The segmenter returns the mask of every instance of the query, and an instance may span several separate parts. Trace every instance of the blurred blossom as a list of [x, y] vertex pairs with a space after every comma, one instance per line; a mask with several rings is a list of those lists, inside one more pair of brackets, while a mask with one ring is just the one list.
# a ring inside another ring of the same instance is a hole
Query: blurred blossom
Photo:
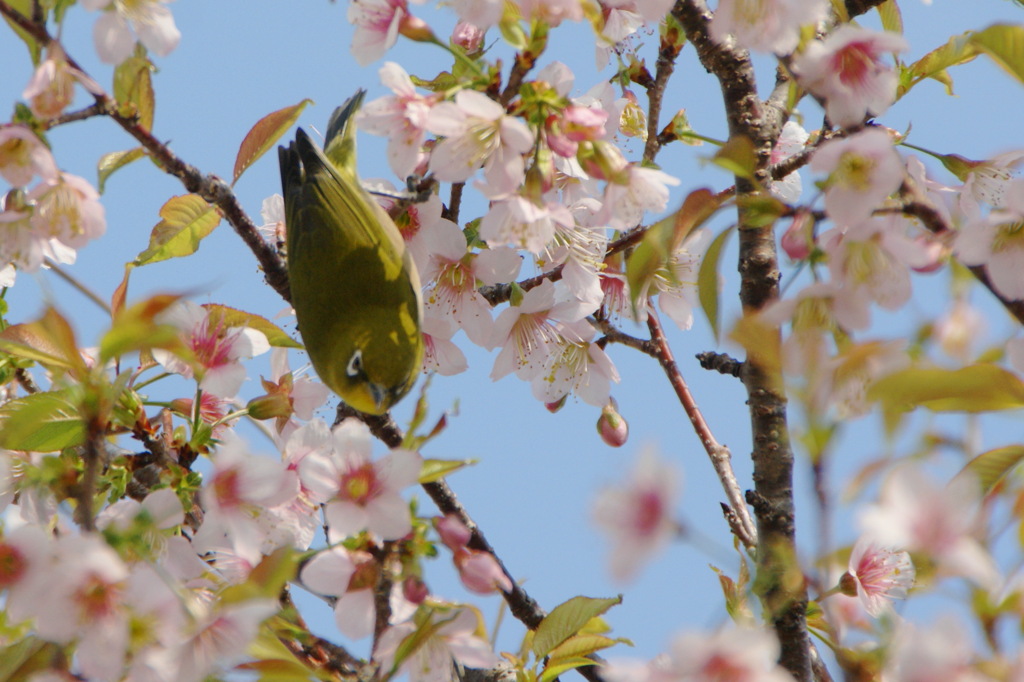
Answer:
[[[451, 38], [452, 43], [462, 48], [466, 53], [471, 55], [481, 50], [483, 46], [483, 41], [485, 34], [484, 30], [477, 24], [462, 20], [458, 22], [453, 30]], [[479, 1], [471, 4], [478, 4], [485, 7], [489, 5], [498, 7], [500, 12], [501, 5], [498, 3], [492, 3]], [[469, 3], [461, 3], [465, 5]]]
[[63, 52], [56, 43], [52, 43], [44, 60], [39, 63], [31, 79], [22, 94], [22, 98], [28, 101], [32, 114], [41, 119], [50, 119], [58, 116], [73, 102], [75, 81], [85, 76], [80, 72], [69, 65]]
[[[467, 23], [476, 27], [481, 31], [485, 31], [500, 21], [504, 8], [504, 0], [452, 0], [452, 7], [461, 20], [461, 23]], [[460, 30], [457, 25], [456, 31]]]
[[1018, 178], [1007, 184], [1005, 201], [1003, 207], [991, 211], [986, 215], [976, 214], [970, 218], [958, 233], [954, 245], [954, 251], [965, 265], [984, 265], [996, 291], [1010, 300], [1024, 300], [1024, 178]]
[[888, 133], [879, 129], [871, 128], [842, 139], [834, 139], [822, 144], [810, 162], [811, 169], [819, 173], [827, 174], [825, 194], [825, 207], [830, 218], [840, 227], [853, 225], [869, 218], [874, 210], [880, 207], [889, 196], [899, 188], [905, 177], [905, 169]]
[[[705, 253], [712, 240], [712, 234], [708, 229], [700, 228], [689, 235], [676, 251], [671, 256], [663, 269], [656, 274], [653, 285], [658, 297], [658, 306], [682, 330], [691, 329], [693, 322], [693, 311], [698, 303], [698, 279], [699, 269]], [[641, 321], [646, 319], [646, 311], [641, 311]]]
[[[803, 151], [809, 136], [806, 130], [797, 122], [790, 119], [784, 126], [770, 156], [770, 164], [776, 165]], [[798, 200], [802, 191], [802, 181], [798, 170], [793, 172], [778, 180], [772, 180], [769, 184], [769, 190], [773, 196], [782, 201], [792, 204]]]
[[626, 169], [624, 177], [610, 181], [606, 186], [603, 200], [606, 213], [605, 217], [610, 227], [619, 230], [627, 230], [636, 226], [642, 219], [645, 212], [659, 212], [664, 210], [668, 203], [670, 186], [676, 186], [681, 183], [678, 179], [658, 170], [631, 164]]
[[646, 562], [681, 531], [673, 516], [680, 489], [680, 475], [676, 468], [661, 460], [649, 447], [638, 456], [632, 474], [621, 485], [601, 491], [595, 503], [593, 511], [596, 524], [610, 536], [611, 546], [609, 566], [613, 578], [622, 581], [632, 578]]
[[50, 151], [44, 144], [26, 125], [1, 125], [0, 130], [0, 176], [15, 187], [26, 187], [37, 174], [45, 180], [56, 180], [58, 176], [56, 163]]
[[998, 571], [992, 558], [975, 536], [983, 528], [979, 483], [972, 477], [962, 473], [944, 486], [939, 484], [918, 466], [908, 464], [897, 468], [888, 475], [883, 483], [878, 502], [863, 509], [860, 515], [860, 524], [867, 536], [884, 546], [892, 546], [929, 555], [945, 573], [965, 577], [984, 587], [994, 588], [999, 580]]
[[905, 622], [894, 633], [888, 655], [885, 670], [885, 679], [903, 682], [980, 682], [993, 679], [976, 671], [972, 665], [974, 654], [971, 644], [972, 638], [953, 617], [949, 616], [934, 621], [930, 626], [924, 627]]
[[118, 65], [130, 56], [137, 42], [141, 42], [145, 48], [161, 57], [166, 57], [178, 46], [181, 36], [170, 11], [164, 4], [165, 0], [133, 0], [129, 3], [122, 0], [82, 0], [81, 4], [87, 10], [104, 10], [94, 27], [94, 40], [98, 55], [103, 62]]
[[582, 21], [585, 17], [583, 4], [582, 0], [517, 0], [516, 4], [518, 5], [523, 18], [542, 20], [552, 27], [558, 26], [563, 20], [570, 21]]
[[105, 209], [99, 201], [99, 195], [89, 182], [80, 177], [61, 172], [58, 179], [41, 183], [29, 192], [28, 198], [35, 203], [32, 219], [33, 226], [45, 237], [56, 239], [72, 249], [80, 249], [90, 241], [101, 237], [106, 231]]
[[801, 26], [819, 23], [826, 18], [828, 10], [828, 0], [720, 0], [710, 24], [711, 35], [719, 43], [729, 45], [727, 38], [731, 37], [739, 48], [782, 55], [792, 52], [798, 46]]
[[366, 552], [349, 550], [341, 546], [336, 546], [318, 553], [302, 568], [300, 579], [307, 588], [319, 594], [337, 598], [334, 607], [335, 622], [340, 632], [350, 639], [358, 640], [373, 635], [376, 613], [374, 601], [374, 590], [379, 570], [372, 556]]
[[1024, 161], [1024, 150], [1013, 150], [997, 155], [990, 160], [974, 161], [955, 154], [948, 154], [943, 157], [943, 164], [964, 183], [964, 191], [969, 192], [974, 201], [986, 204], [995, 208], [1002, 208], [1007, 197], [1007, 190], [1019, 167]]
[[792, 682], [792, 676], [777, 664], [779, 645], [774, 633], [767, 630], [742, 627], [729, 627], [710, 634], [695, 632], [684, 633], [673, 637], [668, 654], [641, 665], [613, 661], [605, 673], [610, 682]]
[[195, 354], [196, 367], [163, 349], [153, 349], [153, 357], [169, 371], [177, 373], [187, 378], [198, 377], [200, 388], [222, 398], [229, 398], [236, 395], [247, 376], [245, 368], [240, 364], [240, 360], [264, 353], [270, 349], [269, 343], [263, 333], [247, 327], [228, 327], [220, 317], [220, 312], [212, 312], [190, 301], [182, 301], [163, 315], [163, 321], [181, 329], [185, 346]]
[[962, 363], [966, 364], [971, 360], [974, 344], [980, 340], [985, 330], [984, 318], [979, 311], [964, 299], [957, 299], [934, 324], [933, 330], [940, 347], [946, 355]]
[[896, 98], [897, 75], [894, 69], [880, 61], [885, 54], [907, 51], [908, 45], [904, 38], [896, 33], [874, 31], [843, 24], [822, 41], [814, 40], [793, 61], [793, 68], [801, 84], [817, 96], [824, 99], [826, 112], [832, 124], [841, 127], [856, 127], [868, 116], [878, 116], [884, 113]]
[[381, 636], [374, 653], [376, 659], [381, 660], [381, 670], [390, 670], [395, 667], [396, 658], [403, 641], [418, 631], [430, 634], [415, 640], [415, 646], [398, 668], [399, 674], [408, 676], [409, 682], [448, 682], [459, 677], [456, 666], [490, 669], [498, 665], [501, 659], [495, 655], [485, 638], [474, 612], [467, 607], [450, 612], [437, 610], [427, 611], [428, 619], [422, 630], [411, 620], [388, 628]]

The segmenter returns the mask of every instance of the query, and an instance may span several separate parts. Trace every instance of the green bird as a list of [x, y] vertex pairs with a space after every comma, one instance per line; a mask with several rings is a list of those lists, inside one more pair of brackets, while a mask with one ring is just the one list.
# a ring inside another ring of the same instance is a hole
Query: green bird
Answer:
[[322, 381], [354, 409], [374, 415], [383, 414], [412, 388], [420, 370], [424, 349], [421, 327], [423, 312], [419, 277], [401, 234], [388, 214], [364, 191], [357, 177], [354, 116], [366, 94], [362, 89], [333, 113], [326, 133], [325, 154], [301, 128], [290, 146], [278, 148], [285, 208], [287, 256], [292, 304], [296, 312], [298, 327], [313, 366]]

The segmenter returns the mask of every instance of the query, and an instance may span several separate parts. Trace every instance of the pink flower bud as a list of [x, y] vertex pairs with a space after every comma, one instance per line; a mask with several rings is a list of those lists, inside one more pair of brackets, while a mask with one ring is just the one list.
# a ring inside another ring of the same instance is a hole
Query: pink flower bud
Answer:
[[429, 595], [429, 591], [425, 583], [418, 576], [408, 576], [403, 581], [402, 586], [403, 596], [410, 602], [416, 605], [423, 603]]
[[508, 592], [512, 590], [513, 584], [492, 554], [480, 551], [463, 549], [455, 554], [454, 560], [461, 579], [465, 587], [472, 592], [479, 594], [489, 594], [499, 589]]
[[432, 31], [425, 21], [407, 14], [400, 22], [399, 32], [405, 37], [416, 42], [431, 42], [436, 40]]
[[475, 25], [465, 21], [459, 21], [453, 30], [451, 38], [452, 43], [462, 48], [468, 54], [473, 54], [478, 52], [482, 47], [485, 32]]
[[603, 441], [610, 446], [615, 447], [620, 447], [628, 440], [628, 424], [624, 418], [618, 413], [614, 404], [610, 403], [603, 408], [597, 424], [597, 429]]
[[806, 211], [798, 211], [790, 225], [782, 236], [780, 242], [781, 246], [790, 259], [797, 261], [806, 259], [812, 252], [814, 243], [811, 231], [814, 225], [813, 215]]
[[435, 517], [434, 522], [435, 527], [443, 543], [454, 552], [466, 547], [471, 537], [471, 532], [461, 520], [453, 514], [449, 514], [443, 517]]
[[564, 406], [567, 400], [568, 394], [566, 394], [557, 401], [545, 404], [545, 408], [552, 413], [556, 413], [561, 410]]
[[936, 271], [943, 267], [948, 259], [951, 249], [947, 246], [938, 241], [932, 239], [927, 236], [922, 235], [917, 237], [915, 240], [920, 246], [924, 254], [924, 262], [911, 265], [912, 270], [921, 273], [931, 273]]

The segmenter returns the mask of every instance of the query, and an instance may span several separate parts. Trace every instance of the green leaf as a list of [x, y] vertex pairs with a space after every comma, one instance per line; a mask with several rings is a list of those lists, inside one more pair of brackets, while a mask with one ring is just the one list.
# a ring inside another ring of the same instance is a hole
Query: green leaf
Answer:
[[895, 0], [886, 0], [876, 7], [881, 20], [882, 28], [886, 31], [897, 33], [902, 35], [904, 31], [901, 12]]
[[984, 494], [989, 494], [1001, 480], [1024, 460], [1024, 445], [1011, 445], [984, 452], [968, 462], [962, 471], [973, 473], [981, 485]]
[[303, 348], [301, 344], [296, 341], [277, 325], [263, 317], [255, 314], [218, 304], [205, 304], [201, 306], [210, 313], [210, 323], [215, 324], [220, 323], [227, 327], [246, 327], [254, 329], [264, 334], [272, 347]]
[[157, 322], [155, 318], [180, 299], [180, 295], [158, 294], [117, 312], [110, 329], [106, 332], [101, 340], [99, 348], [101, 363], [132, 352], [161, 348], [188, 357], [181, 339], [180, 330], [172, 325]]
[[630, 287], [631, 301], [635, 311], [640, 300], [648, 295], [650, 284], [659, 271], [665, 268], [670, 259], [691, 233], [709, 219], [722, 205], [727, 197], [716, 195], [706, 188], [700, 188], [690, 193], [679, 210], [649, 228], [643, 239], [630, 256], [626, 268], [626, 278]]
[[297, 575], [298, 563], [298, 553], [290, 547], [283, 547], [264, 557], [256, 567], [252, 570], [244, 583], [231, 586], [222, 593], [221, 600], [223, 604], [233, 604], [261, 598], [278, 598], [284, 586]]
[[234, 185], [247, 168], [266, 153], [295, 123], [303, 110], [312, 100], [307, 98], [296, 104], [275, 111], [261, 118], [248, 132], [240, 145], [234, 165], [232, 185]]
[[874, 383], [868, 390], [868, 398], [881, 402], [886, 410], [907, 411], [916, 407], [924, 407], [936, 412], [964, 412], [973, 413], [1013, 409], [1024, 407], [1024, 383], [1015, 374], [993, 364], [977, 364], [955, 370], [936, 368], [909, 368], [891, 374]]
[[591, 619], [601, 615], [622, 601], [622, 597], [610, 598], [593, 598], [577, 596], [557, 606], [542, 620], [535, 633], [533, 645], [533, 653], [539, 659], [548, 655], [551, 651], [584, 628]]
[[455, 472], [469, 466], [475, 465], [478, 461], [474, 459], [456, 460], [430, 459], [424, 459], [418, 482], [421, 484], [438, 481]]
[[757, 158], [753, 142], [744, 135], [736, 135], [728, 140], [716, 153], [712, 158], [712, 162], [741, 178], [753, 180], [757, 165]]
[[581, 667], [595, 665], [594, 661], [587, 658], [571, 658], [558, 661], [549, 661], [543, 670], [539, 678], [538, 682], [550, 682], [565, 672]]
[[995, 63], [1020, 82], [1024, 84], [1024, 25], [997, 24], [973, 34], [970, 39], [970, 45], [989, 56]]
[[970, 43], [971, 33], [967, 32], [961, 35], [951, 37], [946, 44], [930, 52], [909, 66], [901, 70], [900, 77], [900, 83], [897, 89], [897, 100], [901, 97], [915, 85], [926, 78], [932, 78], [944, 83], [946, 87], [947, 94], [953, 95], [952, 82], [945, 70], [949, 67], [969, 62], [978, 56], [978, 50]]
[[104, 194], [106, 180], [116, 171], [125, 166], [146, 155], [145, 149], [140, 146], [130, 150], [120, 151], [108, 153], [101, 157], [98, 163], [98, 193]]
[[61, 646], [31, 636], [0, 648], [0, 681], [7, 682], [30, 679], [35, 673], [52, 670], [53, 663], [61, 654]]
[[548, 653], [552, 663], [561, 658], [573, 658], [584, 657], [615, 645], [617, 640], [600, 635], [592, 634], [580, 634], [571, 637]]
[[0, 408], [0, 448], [38, 452], [54, 452], [83, 443], [86, 431], [78, 406], [69, 400], [66, 391], [36, 393], [9, 401]]
[[81, 378], [88, 372], [80, 353], [73, 330], [67, 320], [50, 306], [38, 320], [28, 323], [12, 325], [0, 333], [0, 350], [24, 358], [36, 361], [51, 370], [61, 369]]
[[129, 57], [115, 68], [114, 75], [113, 93], [118, 105], [119, 111], [123, 116], [136, 119], [140, 127], [151, 131], [155, 108], [155, 94], [152, 84], [152, 72], [156, 69], [144, 54], [144, 50], [137, 50], [135, 55]]
[[160, 214], [163, 219], [153, 228], [148, 248], [137, 256], [133, 263], [138, 266], [190, 255], [196, 252], [202, 239], [209, 235], [221, 220], [220, 212], [195, 193], [171, 198], [160, 208]]
[[729, 227], [717, 236], [712, 242], [708, 248], [701, 263], [698, 275], [698, 293], [702, 309], [710, 324], [717, 343], [720, 335], [719, 286], [719, 265], [722, 254], [734, 227]]

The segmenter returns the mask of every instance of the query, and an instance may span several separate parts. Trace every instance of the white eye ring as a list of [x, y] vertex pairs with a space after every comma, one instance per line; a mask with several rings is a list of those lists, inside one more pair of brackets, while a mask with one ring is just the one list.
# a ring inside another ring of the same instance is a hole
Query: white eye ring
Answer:
[[348, 376], [354, 378], [360, 376], [362, 373], [362, 354], [361, 349], [357, 349], [352, 355], [346, 368], [346, 372]]

